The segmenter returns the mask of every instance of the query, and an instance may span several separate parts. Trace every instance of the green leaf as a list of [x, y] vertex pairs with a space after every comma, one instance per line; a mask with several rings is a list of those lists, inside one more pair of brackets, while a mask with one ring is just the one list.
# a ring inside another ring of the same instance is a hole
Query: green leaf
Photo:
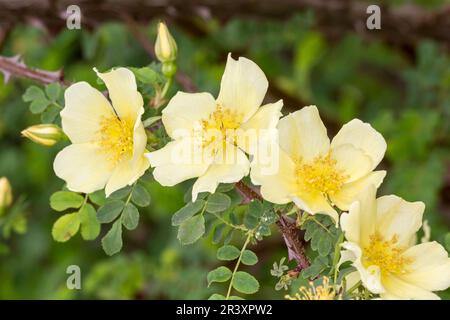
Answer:
[[203, 215], [198, 215], [188, 219], [181, 224], [179, 228], [177, 237], [183, 245], [191, 244], [198, 240], [205, 232], [205, 220]]
[[253, 276], [246, 272], [241, 271], [237, 271], [235, 275], [233, 281], [233, 285], [232, 283], [233, 288], [242, 293], [247, 294], [251, 294], [256, 293], [259, 289], [259, 283]]
[[106, 198], [104, 190], [99, 190], [92, 193], [88, 196], [90, 201], [95, 204], [99, 206], [103, 206], [105, 204], [106, 200]]
[[159, 73], [152, 69], [148, 67], [143, 67], [141, 68], [132, 68], [132, 70], [136, 76], [137, 80], [145, 84], [155, 84], [159, 82], [161, 82], [161, 76]]
[[207, 276], [208, 286], [209, 287], [211, 283], [216, 282], [224, 282], [230, 279], [232, 275], [232, 273], [230, 269], [226, 267], [222, 266], [219, 267], [209, 272]]
[[84, 240], [92, 240], [96, 239], [100, 232], [100, 224], [97, 219], [96, 212], [93, 206], [89, 204], [85, 204], [79, 211], [81, 227], [81, 235]]
[[226, 261], [230, 261], [234, 260], [238, 258], [240, 254], [240, 250], [234, 246], [230, 245], [225, 245], [218, 249], [217, 254], [217, 258], [220, 260]]
[[33, 101], [30, 105], [29, 110], [30, 108], [31, 113], [36, 114], [42, 113], [50, 104], [51, 102], [45, 98], [40, 98], [33, 100]]
[[129, 230], [133, 230], [138, 226], [139, 220], [139, 211], [133, 204], [129, 203], [127, 203], [123, 211], [122, 218], [122, 222], [125, 227]]
[[258, 258], [256, 254], [253, 251], [249, 250], [245, 250], [242, 255], [242, 256], [241, 260], [243, 264], [248, 265], [254, 265], [258, 262]]
[[43, 90], [40, 88], [36, 86], [30, 86], [30, 88], [29, 86], [24, 94], [23, 93], [22, 99], [26, 102], [30, 102], [37, 99], [45, 99], [45, 95]]
[[99, 209], [97, 213], [97, 217], [99, 222], [102, 223], [109, 223], [111, 222], [118, 217], [118, 216], [122, 211], [123, 210], [125, 205], [123, 201], [119, 200], [109, 200], [101, 207]]
[[237, 296], [230, 296], [228, 300], [244, 300], [244, 298]]
[[80, 225], [80, 218], [78, 212], [67, 214], [60, 217], [54, 224], [52, 230], [52, 235], [54, 240], [60, 242], [64, 242], [68, 240], [78, 232]]
[[145, 207], [149, 205], [151, 200], [150, 196], [148, 192], [142, 185], [138, 184], [136, 184], [133, 189], [131, 198], [132, 202], [141, 207]]
[[57, 101], [61, 93], [61, 86], [57, 83], [50, 83], [52, 84], [48, 84], [45, 88], [45, 91], [49, 99], [54, 102]]
[[130, 193], [132, 187], [131, 186], [127, 186], [114, 192], [108, 197], [108, 199], [112, 199], [119, 200], [124, 198], [127, 197]]
[[123, 244], [122, 239], [122, 224], [121, 219], [118, 219], [112, 226], [108, 233], [103, 237], [102, 242], [102, 246], [106, 254], [110, 256], [113, 255], [121, 250]]
[[63, 211], [69, 208], [80, 208], [84, 201], [84, 197], [81, 195], [77, 193], [69, 191], [59, 191], [54, 193], [53, 193], [51, 197], [50, 198], [50, 204], [51, 208], [57, 211]]
[[328, 258], [319, 256], [314, 259], [314, 260], [312, 264], [307, 268], [303, 270], [301, 274], [303, 278], [307, 279], [311, 279], [316, 277], [324, 270], [328, 267], [327, 262]]
[[172, 225], [174, 226], [178, 226], [201, 210], [205, 204], [205, 200], [198, 200], [196, 201], [187, 203], [184, 207], [180, 209], [176, 212], [174, 214], [172, 217]]
[[230, 183], [224, 184], [222, 183], [217, 187], [216, 192], [217, 192], [221, 193], [230, 191], [234, 188], [235, 184], [234, 183]]
[[225, 229], [225, 224], [219, 224], [214, 228], [213, 235], [213, 242], [214, 244], [218, 244], [221, 240], [223, 235], [224, 227]]
[[257, 200], [252, 200], [249, 205], [249, 207], [247, 215], [253, 216], [254, 217], [259, 218], [262, 216], [263, 212], [263, 203]]
[[331, 238], [327, 235], [322, 235], [318, 243], [318, 251], [321, 256], [326, 256], [330, 253], [332, 245], [332, 242]]
[[225, 194], [220, 193], [216, 193], [209, 196], [207, 202], [206, 207], [206, 211], [211, 213], [215, 213], [222, 212], [229, 208], [230, 204], [231, 206], [231, 201], [230, 197]]
[[210, 300], [226, 300], [226, 297], [220, 294], [213, 294], [207, 299]]
[[60, 112], [62, 110], [56, 106], [52, 104], [51, 104], [42, 112], [40, 117], [42, 123], [53, 123]]

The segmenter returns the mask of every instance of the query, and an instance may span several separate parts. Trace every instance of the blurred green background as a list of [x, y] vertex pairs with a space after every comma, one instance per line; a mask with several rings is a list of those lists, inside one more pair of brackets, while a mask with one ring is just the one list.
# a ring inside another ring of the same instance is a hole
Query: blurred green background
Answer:
[[[178, 44], [179, 52], [178, 66], [200, 90], [217, 94], [227, 55], [230, 51], [235, 58], [241, 55], [253, 60], [266, 72], [270, 85], [267, 101], [284, 98], [284, 114], [310, 104], [317, 104], [331, 136], [346, 122], [356, 117], [371, 123], [388, 141], [388, 150], [382, 166], [389, 172], [378, 194], [397, 194], [411, 201], [420, 200], [426, 203], [425, 219], [430, 222], [432, 239], [443, 243], [450, 224], [450, 67], [449, 42], [444, 38], [422, 35], [409, 40], [398, 34], [399, 42], [392, 41], [396, 35], [381, 36], [389, 30], [359, 32], [356, 28], [345, 26], [337, 33], [323, 27], [318, 10], [292, 10], [286, 18], [274, 17], [259, 12], [255, 6], [255, 14], [243, 15], [238, 10], [224, 17], [199, 11], [198, 16], [160, 15], [139, 23], [140, 33], [146, 40], [139, 40], [133, 27], [118, 12], [116, 21], [84, 24], [81, 30], [72, 30], [49, 23], [46, 27], [35, 20], [16, 19], [10, 24], [3, 15], [0, 25], [7, 32], [0, 42], [0, 56], [22, 55], [27, 65], [49, 70], [63, 69], [67, 81], [86, 80], [95, 86], [96, 80], [92, 67], [104, 70], [114, 66], [145, 66], [153, 60], [142, 44], [154, 41], [156, 21], [161, 18], [166, 20]], [[7, 239], [1, 238], [0, 273], [0, 299], [132, 298], [143, 299], [206, 299], [213, 291], [207, 288], [206, 273], [217, 265], [214, 246], [206, 239], [190, 246], [182, 247], [176, 238], [176, 229], [170, 225], [171, 215], [183, 205], [183, 195], [190, 183], [172, 188], [163, 188], [153, 181], [146, 184], [152, 197], [151, 205], [141, 211], [141, 219], [138, 229], [125, 233], [123, 252], [112, 257], [105, 256], [99, 241], [86, 242], [78, 235], [65, 244], [52, 241], [51, 226], [59, 215], [49, 208], [48, 197], [64, 183], [55, 177], [52, 168], [53, 158], [62, 145], [48, 148], [34, 144], [20, 136], [21, 130], [40, 121], [38, 117], [31, 114], [20, 96], [33, 81], [15, 78], [5, 84], [0, 74], [0, 176], [6, 176], [11, 182], [15, 199], [21, 195], [26, 198], [27, 231], [23, 234], [13, 234]], [[269, 272], [273, 263], [286, 255], [286, 249], [278, 232], [274, 230], [273, 236], [253, 248], [261, 262], [250, 270], [260, 281], [262, 288], [255, 298], [271, 299], [283, 297], [286, 292], [273, 290], [276, 282]], [[82, 274], [82, 290], [67, 290], [66, 285], [68, 265], [80, 265]], [[424, 12], [444, 9], [445, 1], [413, 1]], [[392, 8], [408, 5], [406, 1], [390, 1]], [[180, 88], [171, 89], [171, 96]]]

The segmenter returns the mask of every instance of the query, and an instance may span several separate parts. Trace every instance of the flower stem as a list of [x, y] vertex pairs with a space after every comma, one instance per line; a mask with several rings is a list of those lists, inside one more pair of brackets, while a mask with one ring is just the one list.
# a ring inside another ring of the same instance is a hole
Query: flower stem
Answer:
[[228, 300], [230, 296], [234, 278], [237, 271], [239, 267], [243, 253], [248, 245], [253, 235], [252, 232], [249, 232], [242, 248], [234, 269], [232, 274], [226, 297], [226, 300]]

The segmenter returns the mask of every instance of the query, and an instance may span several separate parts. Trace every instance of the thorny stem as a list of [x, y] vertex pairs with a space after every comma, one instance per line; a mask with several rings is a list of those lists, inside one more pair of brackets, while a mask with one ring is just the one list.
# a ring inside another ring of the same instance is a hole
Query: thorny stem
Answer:
[[3, 72], [5, 75], [5, 80], [12, 76], [16, 76], [20, 77], [27, 78], [37, 81], [43, 84], [47, 84], [55, 82], [58, 82], [63, 85], [69, 84], [63, 80], [62, 71], [55, 71], [55, 72], [33, 68], [28, 67], [21, 61], [19, 56], [11, 57], [0, 56], [0, 72]]
[[[282, 215], [276, 223], [280, 231], [283, 235], [284, 240], [288, 249], [289, 255], [289, 259], [294, 258], [297, 262], [298, 266], [302, 270], [306, 268], [310, 265], [308, 257], [305, 255], [305, 251], [302, 239], [299, 238], [299, 231], [297, 227], [296, 228], [295, 220], [292, 224], [285, 215]], [[262, 200], [261, 195], [241, 181], [240, 181], [235, 184], [235, 186], [238, 192], [242, 195], [244, 203], [248, 203], [254, 199]]]
[[234, 278], [237, 271], [239, 267], [242, 257], [243, 253], [248, 245], [253, 235], [252, 232], [249, 232], [242, 248], [234, 269], [232, 274], [226, 297], [226, 300], [228, 300], [230, 296]]

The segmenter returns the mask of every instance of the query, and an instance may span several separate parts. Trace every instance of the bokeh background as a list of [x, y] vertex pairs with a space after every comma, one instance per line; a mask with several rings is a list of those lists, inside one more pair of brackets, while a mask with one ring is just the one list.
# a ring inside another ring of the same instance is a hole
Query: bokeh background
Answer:
[[[410, 201], [421, 200], [426, 203], [425, 219], [430, 223], [432, 239], [443, 243], [450, 223], [450, 3], [437, 0], [405, 1], [370, 1], [381, 6], [381, 30], [369, 30], [365, 27], [367, 2], [352, 0], [303, 0], [167, 1], [10, 1], [0, 0], [0, 55], [9, 57], [20, 54], [27, 65], [48, 70], [62, 70], [67, 81], [85, 80], [96, 86], [94, 67], [102, 71], [114, 66], [144, 66], [150, 63], [156, 24], [161, 18], [167, 22], [178, 44], [179, 52], [178, 65], [183, 74], [179, 77], [184, 89], [217, 92], [228, 52], [254, 60], [266, 72], [270, 85], [267, 100], [284, 99], [285, 114], [309, 104], [317, 104], [331, 136], [335, 134], [342, 124], [356, 117], [369, 122], [384, 135], [388, 143], [387, 154], [381, 166], [389, 171], [379, 194], [395, 193]], [[112, 257], [105, 256], [99, 240], [86, 242], [78, 235], [66, 243], [57, 243], [52, 240], [50, 228], [59, 215], [50, 209], [48, 197], [64, 184], [52, 172], [53, 158], [62, 145], [49, 148], [36, 145], [20, 136], [21, 130], [41, 120], [30, 113], [21, 96], [32, 81], [13, 77], [6, 85], [0, 73], [0, 176], [7, 176], [12, 183], [15, 200], [23, 196], [28, 204], [24, 210], [27, 226], [23, 234], [0, 235], [0, 299], [74, 299], [78, 298], [191, 299], [207, 298], [213, 291], [207, 288], [206, 273], [216, 267], [215, 246], [207, 239], [183, 248], [176, 238], [176, 229], [170, 225], [171, 215], [183, 205], [183, 195], [190, 183], [166, 189], [153, 182], [146, 184], [153, 199], [151, 205], [142, 211], [138, 229], [125, 233], [123, 252]], [[256, 298], [281, 299], [286, 292], [274, 290], [276, 280], [269, 272], [273, 263], [287, 254], [278, 231], [274, 230], [273, 236], [252, 249], [258, 253], [261, 262], [251, 270], [263, 285]], [[69, 4], [79, 4], [83, 15], [81, 30], [67, 30], [64, 15]], [[68, 290], [66, 268], [72, 264], [80, 265], [82, 273], [82, 290]], [[182, 87], [177, 83], [171, 94]]]

